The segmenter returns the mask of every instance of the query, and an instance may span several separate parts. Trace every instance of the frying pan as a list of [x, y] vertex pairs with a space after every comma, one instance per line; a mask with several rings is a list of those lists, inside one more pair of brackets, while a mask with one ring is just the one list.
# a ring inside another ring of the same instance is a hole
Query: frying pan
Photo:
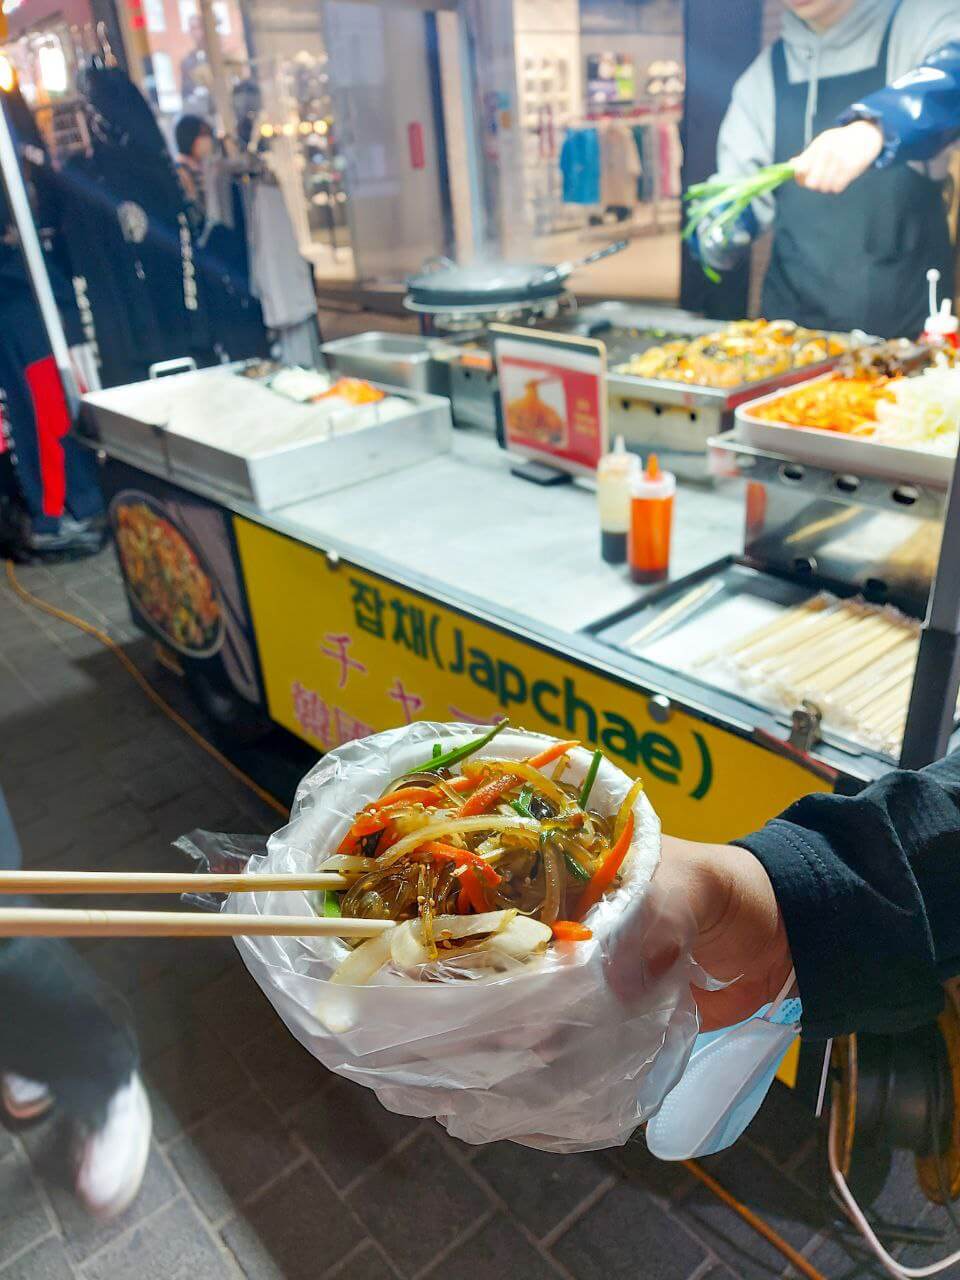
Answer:
[[485, 263], [460, 266], [446, 257], [429, 260], [419, 274], [408, 278], [405, 305], [414, 311], [491, 310], [508, 306], [518, 306], [562, 295], [568, 277], [577, 269], [627, 249], [628, 241], [619, 241], [595, 251], [581, 259], [552, 266], [517, 263]]

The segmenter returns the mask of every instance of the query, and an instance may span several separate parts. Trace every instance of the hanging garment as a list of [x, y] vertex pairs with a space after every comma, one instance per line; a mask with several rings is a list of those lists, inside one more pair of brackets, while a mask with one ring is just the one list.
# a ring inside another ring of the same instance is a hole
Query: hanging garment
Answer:
[[681, 195], [682, 148], [677, 125], [670, 121], [661, 121], [656, 124], [658, 143], [660, 182], [660, 196], [664, 199], [677, 199]]
[[[763, 287], [763, 312], [771, 318], [788, 318], [810, 327], [846, 330], [858, 328], [887, 337], [918, 335], [926, 320], [927, 300], [923, 284], [928, 268], [937, 267], [946, 279], [952, 279], [953, 257], [942, 185], [906, 164], [884, 170], [870, 169], [838, 196], [825, 196], [788, 182], [777, 194], [772, 259]], [[846, 107], [885, 87], [895, 8], [873, 67], [819, 80], [813, 135], [829, 128]], [[785, 162], [803, 149], [810, 88], [808, 82], [790, 83], [784, 44], [781, 40], [771, 50], [777, 110], [774, 161]]]
[[569, 129], [561, 149], [560, 164], [563, 183], [563, 199], [566, 204], [596, 205], [600, 203], [600, 145], [596, 127]]
[[659, 142], [656, 126], [648, 123], [642, 126], [641, 159], [642, 168], [643, 198], [645, 202], [651, 203], [657, 200], [658, 196], [660, 176], [660, 165]]
[[601, 204], [607, 208], [615, 206], [633, 208], [637, 201], [637, 183], [642, 171], [642, 164], [631, 129], [622, 120], [607, 121], [600, 130], [601, 176]]
[[[0, 250], [0, 449], [12, 456], [15, 481], [35, 534], [56, 533], [65, 514], [79, 521], [94, 518], [103, 512], [94, 454], [69, 436], [71, 422], [58, 371], [18, 250], [4, 245]], [[48, 268], [54, 293], [64, 315], [68, 342], [79, 337], [72, 320], [69, 287], [48, 259]]]
[[316, 317], [311, 317], [298, 324], [278, 330], [276, 336], [277, 345], [279, 349], [278, 357], [283, 364], [311, 369], [320, 369], [325, 365], [322, 354], [320, 332]]
[[251, 293], [260, 301], [266, 326], [277, 329], [287, 328], [316, 315], [316, 299], [311, 270], [300, 254], [291, 220], [280, 188], [273, 180], [255, 179], [248, 183], [247, 236], [249, 250]]

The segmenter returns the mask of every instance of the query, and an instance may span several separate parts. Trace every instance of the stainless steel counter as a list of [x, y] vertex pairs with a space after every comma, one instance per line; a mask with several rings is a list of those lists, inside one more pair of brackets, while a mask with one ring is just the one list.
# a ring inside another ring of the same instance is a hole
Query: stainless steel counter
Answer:
[[[390, 476], [379, 478], [272, 512], [268, 523], [308, 542], [336, 539], [409, 571], [489, 603], [493, 613], [503, 609], [565, 632], [575, 631], [639, 599], [644, 590], [632, 583], [625, 568], [606, 566], [599, 555], [599, 532], [595, 494], [579, 484], [543, 489], [510, 475], [510, 460], [486, 433], [457, 431], [452, 452]], [[676, 502], [672, 575], [676, 579], [742, 548], [743, 496], [740, 482], [712, 490], [681, 484]]]

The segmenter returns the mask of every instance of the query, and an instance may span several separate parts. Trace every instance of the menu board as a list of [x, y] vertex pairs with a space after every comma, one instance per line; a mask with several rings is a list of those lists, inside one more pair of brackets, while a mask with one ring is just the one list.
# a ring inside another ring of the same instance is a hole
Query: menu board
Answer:
[[512, 452], [573, 474], [592, 475], [607, 448], [606, 348], [601, 341], [504, 326], [491, 326], [499, 383], [506, 447]]

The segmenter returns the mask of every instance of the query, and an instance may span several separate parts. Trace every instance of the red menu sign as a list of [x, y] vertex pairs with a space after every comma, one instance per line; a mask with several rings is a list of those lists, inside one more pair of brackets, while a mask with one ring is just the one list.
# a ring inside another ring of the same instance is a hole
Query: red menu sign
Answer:
[[607, 447], [606, 351], [603, 342], [504, 326], [492, 326], [507, 449], [513, 452], [575, 474], [593, 474]]

